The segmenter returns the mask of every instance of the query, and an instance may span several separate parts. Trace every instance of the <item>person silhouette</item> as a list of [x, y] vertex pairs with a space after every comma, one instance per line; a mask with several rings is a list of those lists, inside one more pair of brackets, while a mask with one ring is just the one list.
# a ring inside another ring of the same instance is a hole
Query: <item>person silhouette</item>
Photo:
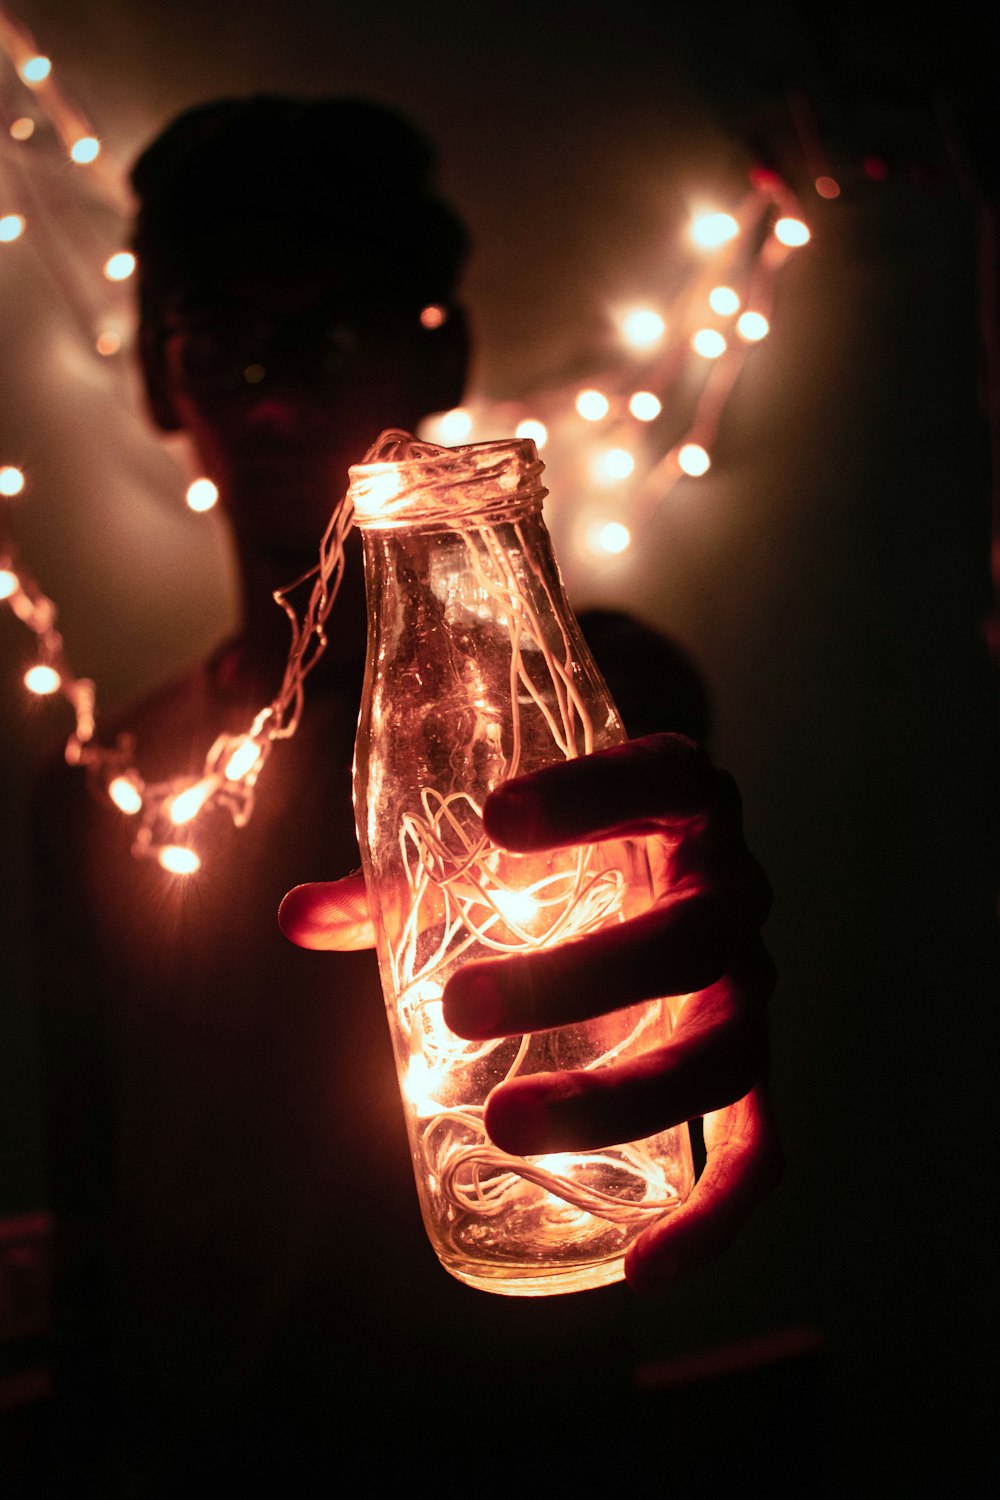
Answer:
[[[532, 1476], [620, 1478], [641, 1470], [641, 1437], [621, 1438], [631, 1412], [621, 1286], [575, 1298], [495, 1299], [461, 1286], [438, 1268], [420, 1224], [375, 963], [344, 917], [365, 901], [357, 879], [327, 880], [358, 865], [349, 778], [365, 641], [365, 605], [356, 541], [349, 537], [346, 574], [296, 737], [279, 748], [247, 828], [236, 831], [224, 815], [208, 819], [206, 873], [185, 883], [129, 856], [126, 821], [87, 791], [80, 768], [53, 767], [36, 796], [40, 1008], [55, 1246], [57, 1468], [110, 1494], [176, 1494], [204, 1484], [283, 1483], [301, 1495], [362, 1463], [368, 1476], [413, 1478], [415, 1463], [460, 1482], [494, 1463], [501, 1443]], [[421, 134], [395, 111], [359, 100], [262, 97], [206, 103], [177, 118], [135, 164], [141, 358], [151, 414], [160, 429], [188, 431], [231, 527], [243, 611], [239, 631], [203, 661], [103, 727], [135, 736], [147, 781], [198, 771], [218, 734], [239, 732], [276, 689], [287, 654], [287, 623], [270, 596], [311, 565], [333, 501], [376, 434], [458, 403], [468, 368], [469, 336], [457, 289], [468, 237], [433, 187], [433, 153]], [[723, 1248], [781, 1171], [765, 1093], [766, 1005], [774, 974], [758, 932], [770, 900], [766, 879], [743, 843], [737, 790], [694, 742], [704, 728], [705, 700], [682, 654], [660, 640], [678, 701], [632, 692], [657, 733], [496, 792], [489, 815], [498, 840], [602, 837], [640, 826], [669, 854], [672, 884], [640, 932], [626, 932], [601, 974], [582, 944], [559, 949], [539, 994], [512, 980], [498, 995], [503, 1019], [545, 1028], [579, 1002], [613, 1009], [636, 994], [690, 994], [670, 1044], [599, 1092], [564, 1075], [512, 1086], [491, 1101], [490, 1133], [517, 1152], [626, 1139], [704, 1114], [707, 1163], [687, 1204], [639, 1238], [627, 1262], [633, 1286], [656, 1289]], [[604, 619], [604, 637], [635, 639]], [[614, 648], [602, 663], [615, 691]], [[460, 985], [451, 1020], [462, 1029]]]

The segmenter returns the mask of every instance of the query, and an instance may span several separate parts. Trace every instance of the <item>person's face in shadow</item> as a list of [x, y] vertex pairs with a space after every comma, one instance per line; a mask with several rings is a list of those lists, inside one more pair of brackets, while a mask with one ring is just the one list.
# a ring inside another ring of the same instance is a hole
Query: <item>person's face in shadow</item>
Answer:
[[195, 443], [204, 472], [218, 484], [223, 503], [241, 537], [257, 550], [274, 555], [314, 549], [336, 500], [347, 486], [347, 471], [387, 427], [413, 431], [424, 416], [460, 401], [467, 363], [466, 329], [461, 309], [450, 308], [440, 325], [425, 316], [418, 296], [377, 286], [371, 268], [345, 259], [303, 268], [289, 260], [243, 269], [205, 286], [173, 295], [155, 328], [143, 329], [143, 361], [151, 408], [162, 429], [187, 431]]

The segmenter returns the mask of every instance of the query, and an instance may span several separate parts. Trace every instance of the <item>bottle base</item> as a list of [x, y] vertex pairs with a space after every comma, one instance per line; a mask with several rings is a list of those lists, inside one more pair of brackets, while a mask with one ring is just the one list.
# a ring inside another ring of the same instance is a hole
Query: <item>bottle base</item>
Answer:
[[556, 1267], [529, 1272], [523, 1264], [507, 1266], [498, 1265], [487, 1268], [457, 1261], [451, 1262], [441, 1258], [441, 1263], [452, 1276], [475, 1289], [510, 1297], [536, 1297], [571, 1293], [602, 1287], [624, 1279], [624, 1254], [590, 1264]]

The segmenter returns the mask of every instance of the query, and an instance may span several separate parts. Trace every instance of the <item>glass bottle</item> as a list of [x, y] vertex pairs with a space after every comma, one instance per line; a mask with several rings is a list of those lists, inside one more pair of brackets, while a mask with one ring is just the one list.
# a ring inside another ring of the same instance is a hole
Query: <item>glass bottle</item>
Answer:
[[385, 435], [375, 451], [380, 460], [352, 468], [350, 498], [363, 540], [369, 626], [366, 674], [355, 756], [354, 798], [362, 860], [376, 932], [379, 962], [423, 1217], [433, 1246], [446, 1269], [468, 1285], [512, 1296], [576, 1291], [621, 1279], [624, 1251], [641, 1229], [683, 1201], [693, 1182], [686, 1126], [609, 1149], [516, 1158], [499, 1151], [486, 1136], [482, 1115], [489, 1091], [514, 1075], [606, 1066], [665, 1041], [671, 1018], [664, 1001], [647, 1002], [577, 1025], [483, 1043], [461, 1040], [443, 1024], [441, 997], [448, 977], [469, 960], [521, 952], [579, 936], [644, 909], [651, 898], [648, 860], [641, 840], [615, 841], [522, 856], [500, 850], [484, 834], [480, 814], [488, 793], [511, 777], [623, 741], [624, 729], [565, 596], [542, 516], [542, 466], [531, 441], [509, 440], [441, 450], [398, 433]]

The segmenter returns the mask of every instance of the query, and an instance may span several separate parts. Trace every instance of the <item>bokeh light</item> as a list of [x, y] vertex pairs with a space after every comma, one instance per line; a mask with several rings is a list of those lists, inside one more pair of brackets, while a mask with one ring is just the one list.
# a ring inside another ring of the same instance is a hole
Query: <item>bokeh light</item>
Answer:
[[760, 341], [768, 334], [770, 327], [768, 320], [764, 315], [756, 311], [748, 310], [741, 315], [735, 324], [738, 335], [745, 341], [751, 343]]
[[0, 243], [9, 243], [15, 241], [23, 234], [25, 227], [25, 220], [22, 215], [13, 213], [0, 216]]
[[15, 572], [3, 567], [0, 571], [0, 600], [9, 598], [19, 589], [19, 580]]
[[462, 407], [455, 407], [442, 414], [439, 420], [439, 429], [443, 440], [446, 445], [458, 445], [471, 435], [473, 428], [473, 420], [471, 412], [467, 409]]
[[613, 481], [618, 481], [629, 477], [635, 469], [635, 461], [633, 456], [627, 449], [616, 447], [605, 451], [601, 456], [599, 462], [599, 472], [603, 478]]
[[718, 248], [739, 234], [739, 224], [732, 215], [722, 212], [698, 215], [690, 224], [690, 237], [697, 247], [704, 250], [710, 250]]
[[777, 220], [774, 226], [774, 236], [784, 245], [790, 247], [799, 247], [807, 243], [811, 237], [810, 231], [804, 222], [794, 217], [782, 217]]
[[47, 696], [57, 691], [61, 683], [61, 677], [58, 671], [50, 665], [38, 664], [29, 669], [24, 676], [25, 685], [33, 693], [40, 696]]
[[9, 134], [14, 141], [24, 142], [31, 138], [35, 130], [35, 122], [29, 116], [21, 116], [14, 120], [9, 127]]
[[30, 85], [41, 83], [50, 76], [52, 66], [51, 61], [47, 56], [37, 55], [26, 60], [19, 69], [20, 75], [24, 82]]
[[633, 349], [640, 350], [653, 347], [661, 340], [666, 330], [666, 326], [662, 317], [651, 308], [636, 308], [629, 311], [621, 320], [622, 334], [627, 344]]
[[108, 787], [108, 793], [115, 805], [123, 812], [129, 815], [134, 815], [142, 810], [142, 797], [141, 792], [131, 777], [123, 775], [119, 775], [112, 779]]
[[623, 553], [629, 546], [631, 542], [631, 534], [627, 526], [617, 521], [607, 521], [599, 525], [596, 529], [594, 539], [596, 548], [605, 554], [616, 555]]
[[2, 466], [0, 470], [0, 496], [11, 498], [21, 493], [25, 485], [25, 477], [22, 471], [14, 466]]
[[95, 342], [95, 347], [98, 353], [106, 358], [119, 352], [122, 346], [122, 339], [119, 333], [113, 330], [103, 330], [98, 336]]
[[609, 403], [607, 397], [597, 390], [589, 388], [579, 391], [575, 403], [576, 409], [580, 416], [589, 421], [601, 421], [609, 412]]
[[195, 873], [200, 867], [201, 863], [200, 858], [194, 850], [182, 845], [165, 845], [158, 852], [158, 861], [162, 868], [173, 874], [180, 875], [187, 875]]
[[420, 314], [420, 322], [424, 328], [432, 330], [441, 327], [447, 319], [447, 311], [441, 304], [429, 304], [423, 308]]
[[104, 277], [111, 281], [118, 282], [126, 280], [134, 273], [136, 266], [136, 257], [129, 251], [120, 251], [112, 255], [105, 263], [103, 270]]
[[659, 399], [654, 393], [647, 391], [636, 391], [629, 400], [629, 412], [639, 421], [648, 422], [653, 420], [661, 413], [662, 405]]
[[186, 493], [186, 503], [193, 512], [205, 512], [213, 508], [219, 498], [219, 490], [212, 480], [206, 477], [201, 477], [194, 480], [188, 487]]
[[77, 139], [70, 149], [70, 157], [76, 164], [88, 164], [94, 161], [100, 153], [100, 142], [94, 136], [85, 136]]
[[840, 196], [841, 190], [839, 183], [833, 177], [822, 175], [815, 180], [815, 189], [818, 195], [825, 199], [834, 199]]
[[720, 316], [728, 316], [738, 312], [740, 305], [740, 297], [734, 289], [728, 286], [719, 285], [713, 288], [709, 293], [708, 299], [711, 309]]
[[691, 341], [691, 346], [696, 353], [707, 359], [715, 359], [720, 357], [725, 351], [727, 347], [726, 339], [719, 330], [706, 328], [697, 330], [693, 335]]
[[544, 423], [536, 419], [528, 418], [518, 423], [515, 430], [515, 436], [520, 439], [527, 439], [533, 441], [540, 452], [545, 447], [548, 437], [548, 431]]
[[692, 443], [686, 443], [680, 449], [677, 456], [678, 464], [683, 472], [692, 477], [699, 477], [708, 471], [711, 461], [707, 452], [700, 444]]

